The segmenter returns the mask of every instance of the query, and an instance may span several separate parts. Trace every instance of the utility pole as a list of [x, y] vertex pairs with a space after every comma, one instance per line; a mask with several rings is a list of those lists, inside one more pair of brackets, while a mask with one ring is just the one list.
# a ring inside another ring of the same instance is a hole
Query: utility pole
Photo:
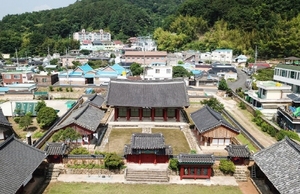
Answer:
[[255, 47], [255, 60], [254, 69], [254, 73], [256, 73], [256, 71], [257, 65], [256, 67], [257, 63], [257, 44]]

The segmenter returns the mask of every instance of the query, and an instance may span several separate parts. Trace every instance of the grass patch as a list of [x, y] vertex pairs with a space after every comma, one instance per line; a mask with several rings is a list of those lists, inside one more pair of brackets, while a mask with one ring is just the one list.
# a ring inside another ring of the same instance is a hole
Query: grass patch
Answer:
[[165, 139], [165, 144], [167, 145], [171, 145], [173, 149], [173, 154], [176, 155], [180, 153], [190, 153], [190, 148], [185, 136], [183, 132], [178, 129], [174, 129], [157, 128], [153, 128], [152, 131], [152, 133], [161, 133], [164, 135]]
[[253, 152], [257, 152], [257, 150], [253, 145], [246, 137], [241, 134], [239, 134], [236, 138], [244, 145], [248, 145], [249, 150]]
[[191, 101], [188, 103], [193, 104], [199, 104], [200, 105], [201, 104], [200, 100], [199, 102], [195, 101]]
[[229, 186], [213, 186], [191, 185], [181, 185], [149, 184], [114, 184], [80, 183], [69, 183], [58, 182], [54, 183], [51, 183], [45, 190], [44, 194], [67, 194], [76, 192], [82, 194], [90, 194], [94, 193], [101, 194], [99, 193], [111, 194], [115, 194], [119, 193], [126, 194], [133, 194], [131, 193], [140, 194], [161, 194], [159, 193], [168, 194], [191, 194], [195, 193], [208, 194], [214, 193], [215, 194], [242, 194], [239, 187]]
[[130, 144], [131, 137], [133, 133], [141, 133], [143, 129], [139, 128], [113, 128], [110, 134], [108, 143], [106, 145], [104, 149], [104, 151], [109, 152], [114, 152], [118, 154], [119, 155], [123, 155], [124, 149], [124, 145], [126, 144]]

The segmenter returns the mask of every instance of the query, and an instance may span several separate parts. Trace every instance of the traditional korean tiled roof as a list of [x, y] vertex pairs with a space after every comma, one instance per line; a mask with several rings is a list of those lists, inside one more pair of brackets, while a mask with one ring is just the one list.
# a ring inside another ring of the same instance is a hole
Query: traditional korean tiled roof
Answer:
[[87, 101], [84, 103], [91, 103], [96, 106], [99, 107], [101, 107], [103, 103], [105, 100], [102, 96], [95, 94], [93, 96], [89, 97]]
[[11, 136], [2, 143], [0, 145], [0, 193], [7, 194], [12, 194], [16, 193], [21, 186], [26, 184], [31, 180], [32, 174], [47, 156], [45, 152], [38, 149], [22, 142], [17, 139], [13, 136]]
[[66, 151], [67, 147], [68, 146], [64, 143], [47, 143], [45, 148], [44, 151], [49, 155], [64, 155]]
[[60, 124], [53, 129], [56, 130], [64, 128], [72, 124], [75, 124], [95, 133], [98, 128], [99, 124], [100, 126], [101, 121], [105, 114], [104, 111], [94, 106], [89, 104], [90, 103], [85, 103], [80, 107], [74, 110], [73, 111], [67, 118], [66, 120], [65, 120]]
[[300, 95], [298, 94], [297, 94], [291, 93], [293, 94], [288, 94], [287, 97], [290, 98], [293, 102], [298, 103], [300, 102]]
[[191, 114], [191, 117], [198, 131], [201, 133], [208, 131], [215, 128], [216, 127], [221, 126], [221, 125], [226, 127], [237, 133], [241, 132], [240, 131], [234, 127], [225, 120], [220, 113], [216, 111], [209, 107], [209, 106], [206, 105], [200, 109], [196, 111]]
[[231, 145], [227, 145], [225, 149], [228, 153], [229, 156], [232, 157], [238, 157], [249, 158], [251, 155], [251, 153], [247, 145], [237, 145], [229, 144]]
[[134, 149], [161, 149], [165, 147], [164, 137], [163, 134], [159, 133], [155, 133], [151, 134], [147, 133], [134, 133], [133, 135], [132, 133], [131, 144], [131, 148]]
[[215, 158], [213, 154], [184, 154], [182, 153], [178, 155], [178, 160], [179, 164], [207, 164], [211, 165], [214, 164], [215, 160]]
[[[173, 150], [171, 146], [169, 145], [165, 145], [162, 152], [158, 152], [157, 154], [173, 155], [171, 154], [173, 154]], [[126, 144], [124, 148], [124, 155], [134, 154], [133, 151], [133, 150], [130, 144]]]
[[7, 119], [4, 115], [1, 107], [0, 109], [0, 125], [11, 126], [11, 125]]
[[279, 192], [279, 193], [290, 194], [300, 193], [300, 145], [287, 137], [286, 138], [276, 143], [269, 147], [258, 152], [253, 155], [253, 158], [255, 162], [273, 185]]
[[189, 101], [187, 93], [186, 88], [185, 82], [181, 79], [165, 80], [131, 80], [111, 79], [108, 89], [108, 92], [106, 102], [107, 105], [117, 106], [140, 107], [178, 107], [189, 106]]

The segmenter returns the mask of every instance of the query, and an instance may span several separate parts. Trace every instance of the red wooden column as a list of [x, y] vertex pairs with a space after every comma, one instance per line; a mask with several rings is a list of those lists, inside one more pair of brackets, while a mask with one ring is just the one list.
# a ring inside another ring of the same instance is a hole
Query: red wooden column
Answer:
[[180, 120], [180, 112], [178, 108], [176, 109], [175, 110], [176, 121], [179, 122]]
[[143, 119], [142, 120], [143, 114], [143, 108], [139, 108], [139, 120], [142, 121]]
[[128, 122], [130, 119], [130, 108], [127, 108], [126, 114], [127, 120]]
[[139, 164], [141, 164], [141, 159], [142, 155], [140, 153], [139, 155], [139, 159], [138, 160]]
[[167, 113], [167, 108], [164, 108], [163, 111], [163, 115], [164, 121], [167, 121], [168, 120]]
[[157, 164], [157, 155], [155, 153], [154, 160], [154, 164]]
[[152, 108], [151, 111], [151, 120], [154, 121], [155, 113], [155, 108]]
[[119, 112], [119, 108], [115, 107], [114, 121], [117, 121], [118, 120]]
[[184, 171], [184, 167], [182, 166], [180, 166], [180, 180], [182, 180], [182, 178]]

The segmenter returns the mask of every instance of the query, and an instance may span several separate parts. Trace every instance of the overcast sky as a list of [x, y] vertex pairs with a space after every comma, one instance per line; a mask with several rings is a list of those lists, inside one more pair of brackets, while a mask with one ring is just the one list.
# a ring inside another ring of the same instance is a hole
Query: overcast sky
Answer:
[[53, 9], [63, 7], [65, 7], [77, 1], [75, 0], [0, 0], [0, 21], [5, 16], [9, 14], [19, 14], [27, 12], [38, 11], [42, 10]]

